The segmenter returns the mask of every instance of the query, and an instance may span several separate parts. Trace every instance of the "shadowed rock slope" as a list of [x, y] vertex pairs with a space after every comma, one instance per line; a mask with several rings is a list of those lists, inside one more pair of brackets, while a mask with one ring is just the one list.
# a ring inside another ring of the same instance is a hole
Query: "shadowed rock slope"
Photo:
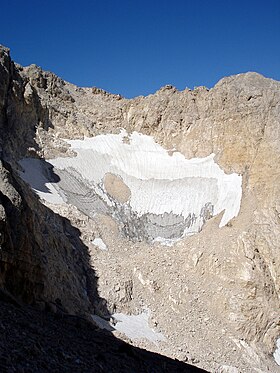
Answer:
[[0, 350], [0, 366], [1, 372], [39, 372], [79, 372], [83, 373], [90, 372], [159, 372], [177, 372], [202, 373], [206, 371], [172, 359], [134, 347], [117, 339], [111, 335], [95, 327], [85, 319], [64, 314], [56, 314], [39, 311], [31, 307], [21, 305], [16, 302], [3, 301], [4, 296], [0, 293], [0, 329], [1, 333]]

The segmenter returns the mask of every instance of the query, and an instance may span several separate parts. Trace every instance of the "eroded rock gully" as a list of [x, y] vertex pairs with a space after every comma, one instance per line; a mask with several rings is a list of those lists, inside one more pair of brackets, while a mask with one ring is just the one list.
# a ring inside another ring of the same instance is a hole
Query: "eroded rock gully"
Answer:
[[[280, 83], [251, 72], [222, 79], [210, 91], [204, 87], [179, 92], [172, 86], [163, 87], [153, 95], [129, 100], [96, 88], [79, 88], [34, 65], [22, 67], [12, 62], [7, 49], [0, 48], [0, 116], [2, 165], [1, 172], [1, 286], [12, 294], [38, 307], [82, 315], [98, 323], [132, 344], [218, 372], [277, 372], [279, 368], [272, 357], [280, 334], [279, 305], [279, 252], [280, 228], [279, 224], [280, 98]], [[161, 336], [157, 342], [145, 335], [138, 339], [137, 331], [150, 329], [154, 336]], [[130, 320], [129, 330], [125, 332], [126, 320]], [[36, 190], [36, 195], [24, 180]]]

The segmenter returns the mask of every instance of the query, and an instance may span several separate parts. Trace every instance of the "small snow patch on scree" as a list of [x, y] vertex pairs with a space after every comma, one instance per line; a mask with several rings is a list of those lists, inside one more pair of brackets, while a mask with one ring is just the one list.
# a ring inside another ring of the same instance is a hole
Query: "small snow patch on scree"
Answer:
[[99, 249], [103, 251], [107, 251], [108, 249], [106, 245], [102, 239], [100, 238], [96, 238], [90, 242], [92, 242], [92, 244], [93, 244], [99, 248]]
[[138, 339], [147, 339], [155, 343], [158, 341], [164, 341], [165, 339], [164, 334], [156, 332], [148, 325], [149, 315], [149, 311], [145, 311], [138, 315], [126, 315], [122, 313], [116, 313], [112, 315], [116, 322], [114, 326], [115, 329], [124, 334], [129, 338], [133, 340]]
[[112, 331], [112, 330], [116, 330], [124, 334], [132, 340], [142, 339], [146, 339], [154, 343], [166, 340], [165, 336], [161, 333], [154, 331], [148, 324], [150, 313], [150, 309], [145, 309], [141, 314], [135, 315], [128, 315], [121, 313], [116, 313], [112, 315], [114, 322], [109, 322], [100, 317], [96, 315], [92, 315], [92, 318], [95, 322], [100, 328]]
[[276, 342], [276, 349], [273, 355], [276, 363], [280, 366], [280, 338], [278, 338]]

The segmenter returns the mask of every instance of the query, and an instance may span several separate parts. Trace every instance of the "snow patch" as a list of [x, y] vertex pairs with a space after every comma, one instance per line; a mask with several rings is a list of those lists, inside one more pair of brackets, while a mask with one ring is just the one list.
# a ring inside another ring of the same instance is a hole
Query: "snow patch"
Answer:
[[174, 244], [180, 240], [181, 239], [167, 239], [160, 237], [156, 237], [153, 242], [155, 243], [159, 243], [163, 246], [167, 246], [170, 247], [174, 245]]
[[104, 329], [109, 331], [113, 331], [114, 329], [107, 320], [104, 319], [97, 315], [94, 314], [92, 315], [91, 316], [93, 320], [99, 328]]
[[107, 246], [101, 238], [96, 238], [90, 242], [92, 243], [92, 244], [96, 246], [101, 250], [103, 251], [107, 251], [108, 250]]
[[163, 334], [155, 331], [149, 326], [148, 322], [150, 314], [150, 309], [145, 309], [141, 314], [137, 315], [128, 315], [121, 313], [116, 313], [112, 315], [113, 321], [110, 322], [96, 315], [90, 315], [94, 321], [100, 328], [105, 329], [111, 331], [116, 330], [124, 334], [132, 340], [142, 339], [146, 339], [154, 343], [161, 341], [165, 341], [166, 339]]
[[55, 204], [64, 204], [66, 199], [63, 193], [60, 189], [55, 187], [55, 184], [49, 181], [44, 174], [44, 169], [42, 161], [38, 159], [30, 158], [26, 158], [19, 161], [19, 163], [23, 169], [20, 173], [21, 178], [30, 185], [40, 198], [50, 203]]
[[280, 338], [278, 338], [276, 342], [276, 349], [273, 355], [276, 363], [280, 366]]
[[167, 340], [162, 333], [155, 332], [148, 324], [149, 316], [149, 311], [147, 310], [142, 313], [138, 315], [126, 315], [122, 313], [116, 313], [112, 315], [115, 320], [114, 328], [125, 335], [132, 340], [141, 339], [147, 339], [152, 342], [156, 343], [158, 341], [162, 341]]

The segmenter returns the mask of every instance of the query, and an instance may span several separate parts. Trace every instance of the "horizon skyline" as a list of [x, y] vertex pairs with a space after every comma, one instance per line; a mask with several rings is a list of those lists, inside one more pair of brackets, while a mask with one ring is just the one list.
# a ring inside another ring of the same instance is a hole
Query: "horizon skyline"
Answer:
[[146, 95], [140, 94], [138, 96], [128, 97], [124, 96], [120, 93], [116, 92], [111, 92], [101, 87], [93, 85], [91, 86], [81, 86], [74, 83], [70, 81], [63, 79], [63, 78], [52, 71], [43, 69], [43, 68], [35, 63], [35, 62], [25, 66], [21, 64], [14, 60], [12, 56], [12, 52], [10, 48], [1, 44], [0, 45], [0, 46], [4, 47], [8, 49], [9, 49], [11, 58], [13, 62], [18, 64], [25, 68], [26, 67], [33, 65], [35, 65], [39, 68], [46, 72], [48, 72], [52, 73], [58, 77], [62, 79], [68, 83], [72, 84], [78, 87], [79, 88], [97, 88], [102, 90], [110, 94], [117, 95], [121, 95], [123, 98], [128, 99], [132, 99], [143, 96], [144, 97], [155, 94], [158, 91], [166, 86], [171, 86], [180, 92], [186, 90], [184, 89], [189, 89], [193, 90], [200, 87], [205, 87], [210, 90], [211, 89], [215, 87], [215, 85], [219, 83], [222, 79], [227, 78], [233, 76], [249, 74], [251, 73], [260, 75], [265, 78], [267, 79], [271, 79], [280, 82], [280, 77], [279, 79], [275, 79], [271, 77], [265, 75], [256, 71], [250, 71], [242, 72], [230, 75], [223, 76], [215, 82], [212, 86], [200, 85], [196, 85], [192, 87], [185, 86], [187, 87], [180, 89], [173, 85], [168, 83], [160, 87], [154, 91], [147, 94]]

